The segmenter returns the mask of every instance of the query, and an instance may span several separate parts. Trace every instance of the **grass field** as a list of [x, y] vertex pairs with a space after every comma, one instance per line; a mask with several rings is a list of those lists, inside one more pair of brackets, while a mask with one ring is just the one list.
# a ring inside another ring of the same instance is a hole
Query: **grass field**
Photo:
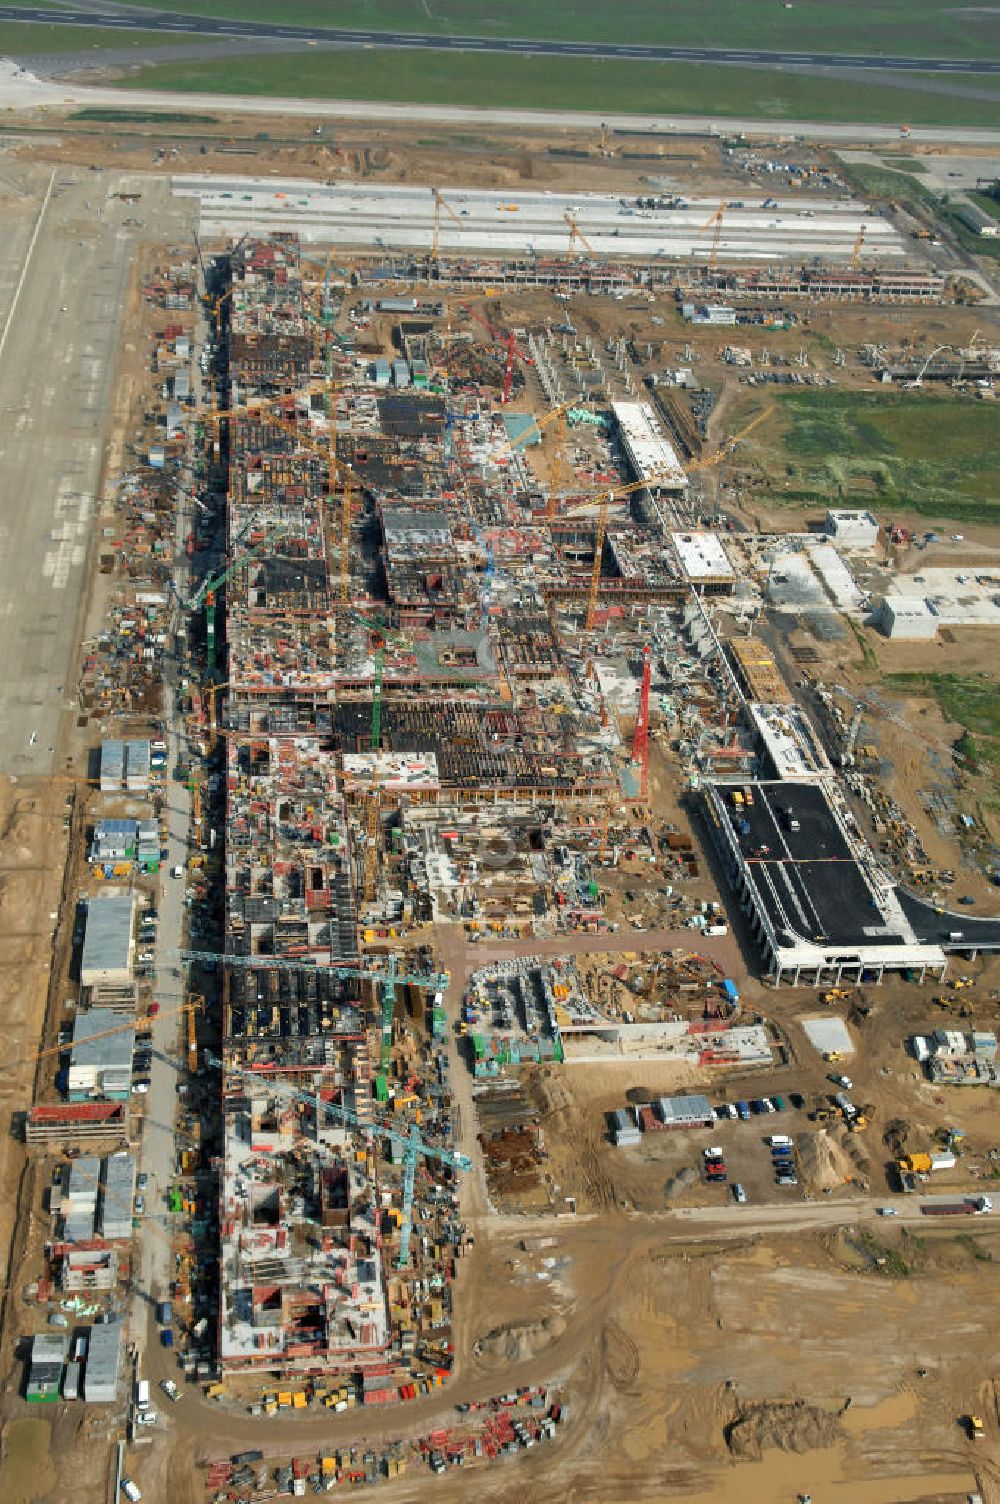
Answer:
[[774, 497], [807, 506], [877, 506], [881, 511], [899, 509], [955, 521], [1000, 523], [1000, 447], [997, 443], [997, 414], [990, 405], [920, 393], [860, 393], [801, 390], [781, 395], [778, 414], [756, 432], [752, 444], [771, 449], [767, 468], [784, 479]]
[[185, 34], [166, 34], [159, 32], [125, 31], [108, 28], [3, 22], [3, 12], [0, 8], [0, 56], [16, 56], [84, 52], [93, 49], [160, 48], [177, 44], [185, 39]]
[[909, 172], [887, 167], [880, 168], [873, 165], [839, 158], [840, 169], [845, 177], [862, 193], [872, 197], [898, 201], [913, 212], [922, 206], [937, 209], [941, 197]]
[[745, 116], [773, 119], [852, 120], [891, 124], [904, 120], [912, 123], [1000, 126], [1000, 87], [994, 102], [920, 93], [920, 76], [913, 75], [913, 89], [881, 89], [790, 73], [711, 65], [627, 63], [577, 59], [559, 60], [479, 54], [445, 55], [374, 50], [233, 58], [222, 73], [212, 61], [153, 65], [123, 81], [123, 86], [190, 92], [352, 99], [509, 108], [707, 114], [721, 118]]
[[[935, 0], [841, 0], [834, 6], [823, 0], [799, 0], [788, 10], [776, 0], [764, 4], [743, 0], [668, 0], [629, 0], [625, 7], [610, 7], [601, 0], [573, 0], [560, 6], [532, 0], [338, 0], [335, 5], [326, 0], [181, 0], [169, 8], [186, 13], [302, 25], [397, 29], [423, 33], [626, 42], [631, 45], [694, 45], [720, 47], [760, 47], [794, 51], [802, 49], [940, 57], [1000, 57], [1000, 10], [988, 6], [944, 7]], [[130, 0], [132, 4], [161, 9], [162, 0]]]
[[[981, 237], [969, 230], [959, 218], [947, 194], [943, 195], [934, 192], [910, 173], [877, 168], [865, 163], [841, 160], [841, 168], [846, 178], [862, 192], [877, 198], [896, 200], [912, 213], [918, 213], [921, 207], [931, 210], [936, 217], [946, 224], [965, 250], [973, 254], [1000, 261], [1000, 240]], [[1000, 205], [979, 195], [972, 194], [988, 212], [1000, 218]]]
[[965, 732], [959, 743], [959, 750], [975, 765], [1000, 769], [1000, 686], [987, 674], [900, 673], [885, 676], [886, 687], [900, 690], [908, 694], [921, 694], [935, 698], [947, 720], [963, 725]]

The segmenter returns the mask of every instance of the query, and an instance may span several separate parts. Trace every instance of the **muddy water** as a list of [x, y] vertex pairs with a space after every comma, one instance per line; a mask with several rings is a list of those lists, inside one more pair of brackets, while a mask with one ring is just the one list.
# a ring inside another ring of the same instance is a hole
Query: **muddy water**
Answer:
[[902, 1390], [871, 1406], [854, 1406], [841, 1417], [841, 1424], [849, 1435], [861, 1435], [874, 1430], [900, 1427], [909, 1424], [917, 1414], [917, 1397], [911, 1392]]

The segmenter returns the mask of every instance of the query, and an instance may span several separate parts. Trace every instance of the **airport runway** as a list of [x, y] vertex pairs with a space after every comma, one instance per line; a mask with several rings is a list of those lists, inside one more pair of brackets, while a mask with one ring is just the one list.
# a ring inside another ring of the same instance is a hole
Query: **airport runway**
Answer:
[[948, 59], [841, 52], [790, 51], [634, 45], [622, 43], [442, 35], [353, 28], [285, 26], [281, 24], [187, 15], [166, 11], [87, 8], [76, 9], [5, 5], [0, 12], [6, 20], [170, 33], [183, 32], [202, 36], [278, 38], [302, 43], [313, 41], [345, 46], [494, 54], [592, 58], [626, 61], [657, 61], [803, 67], [849, 67], [853, 69], [934, 72], [957, 74], [1000, 74], [1000, 59]]
[[[70, 676], [79, 642], [88, 553], [94, 531], [111, 394], [120, 341], [119, 334], [135, 232], [122, 224], [131, 208], [106, 196], [114, 175], [66, 167], [44, 172], [9, 166], [3, 176], [16, 172], [21, 195], [4, 209], [5, 234], [0, 253], [0, 620], [4, 646], [4, 672], [0, 689], [0, 771], [16, 774], [50, 772], [62, 714], [73, 709], [75, 685]], [[162, 193], [166, 214], [181, 225], [186, 215]]]

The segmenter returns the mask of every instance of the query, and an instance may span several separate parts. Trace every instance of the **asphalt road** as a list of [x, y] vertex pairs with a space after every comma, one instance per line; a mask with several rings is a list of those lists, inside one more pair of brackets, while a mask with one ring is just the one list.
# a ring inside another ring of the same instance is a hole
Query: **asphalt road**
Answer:
[[186, 15], [167, 11], [79, 10], [24, 6], [4, 6], [0, 12], [7, 20], [49, 24], [102, 26], [109, 29], [192, 33], [236, 38], [257, 37], [323, 42], [339, 45], [445, 52], [472, 52], [513, 55], [596, 58], [604, 60], [686, 62], [778, 66], [849, 67], [853, 69], [986, 74], [1000, 74], [1000, 59], [945, 59], [869, 54], [630, 45], [623, 43], [438, 35], [395, 31], [321, 27], [291, 27], [278, 24]]

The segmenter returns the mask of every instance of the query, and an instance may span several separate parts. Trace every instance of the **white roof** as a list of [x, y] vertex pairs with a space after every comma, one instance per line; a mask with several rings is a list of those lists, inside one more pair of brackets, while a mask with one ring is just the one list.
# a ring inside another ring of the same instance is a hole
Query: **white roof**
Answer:
[[614, 402], [612, 408], [621, 440], [638, 478], [648, 480], [655, 475], [658, 484], [687, 484], [687, 479], [675, 450], [665, 437], [649, 404], [641, 402]]
[[734, 568], [718, 535], [712, 532], [672, 533], [672, 540], [683, 568], [691, 580], [723, 577], [734, 578]]

